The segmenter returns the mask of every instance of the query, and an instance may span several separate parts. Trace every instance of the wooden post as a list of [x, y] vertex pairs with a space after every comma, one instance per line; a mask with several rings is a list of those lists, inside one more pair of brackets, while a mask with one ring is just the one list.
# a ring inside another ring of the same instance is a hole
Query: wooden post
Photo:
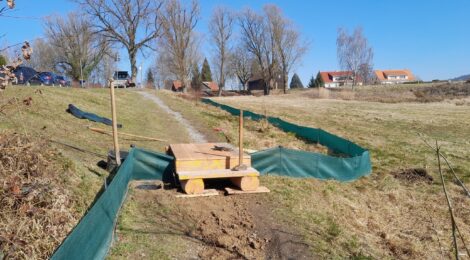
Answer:
[[113, 80], [110, 80], [110, 89], [111, 101], [112, 119], [113, 137], [115, 156], [116, 162], [119, 167], [121, 164], [120, 152], [119, 147], [118, 139], [117, 124], [116, 107], [115, 100], [114, 87]]
[[240, 110], [239, 125], [239, 166], [243, 165], [243, 110]]

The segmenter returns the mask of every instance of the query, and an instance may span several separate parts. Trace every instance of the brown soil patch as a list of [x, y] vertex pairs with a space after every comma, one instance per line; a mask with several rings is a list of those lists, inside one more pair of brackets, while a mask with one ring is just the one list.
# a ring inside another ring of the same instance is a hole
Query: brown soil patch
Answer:
[[423, 182], [430, 184], [433, 182], [433, 177], [428, 174], [425, 168], [408, 168], [408, 169], [404, 169], [397, 172], [392, 173], [394, 176], [396, 178], [410, 183]]
[[295, 230], [283, 226], [277, 222], [271, 214], [270, 206], [262, 194], [251, 194], [231, 196], [220, 195], [212, 197], [178, 198], [174, 197], [179, 193], [175, 190], [141, 190], [135, 189], [132, 195], [137, 201], [145, 201], [152, 197], [155, 203], [155, 208], [165, 209], [157, 211], [157, 223], [161, 223], [165, 232], [175, 232], [180, 234], [190, 241], [198, 245], [196, 249], [192, 248], [186, 252], [182, 252], [178, 257], [189, 259], [199, 258], [204, 259], [285, 259], [289, 258], [304, 259], [309, 258], [310, 249], [303, 241], [302, 237], [296, 234]]

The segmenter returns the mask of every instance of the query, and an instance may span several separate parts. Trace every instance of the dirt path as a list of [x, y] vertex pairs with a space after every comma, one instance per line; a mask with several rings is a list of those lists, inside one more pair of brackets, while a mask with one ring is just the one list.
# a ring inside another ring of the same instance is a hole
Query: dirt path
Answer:
[[159, 106], [166, 112], [169, 114], [186, 128], [191, 139], [196, 143], [205, 143], [208, 141], [207, 140], [204, 135], [203, 135], [190, 124], [180, 113], [173, 110], [169, 107], [160, 99], [156, 96], [152, 94], [145, 92], [139, 92], [142, 96], [153, 101], [153, 102]]

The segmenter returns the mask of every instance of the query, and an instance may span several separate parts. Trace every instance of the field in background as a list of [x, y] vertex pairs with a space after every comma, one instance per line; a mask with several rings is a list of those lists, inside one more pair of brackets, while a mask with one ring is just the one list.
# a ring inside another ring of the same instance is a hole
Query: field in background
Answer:
[[[327, 258], [362, 256], [370, 256], [376, 258], [439, 258], [451, 256], [451, 233], [447, 209], [436, 170], [435, 157], [418, 136], [421, 132], [427, 140], [439, 139], [444, 152], [456, 168], [458, 175], [470, 184], [470, 153], [470, 132], [468, 124], [470, 120], [470, 106], [457, 104], [453, 101], [426, 103], [387, 103], [311, 98], [308, 91], [295, 91], [291, 94], [263, 97], [246, 96], [214, 98], [219, 102], [270, 116], [277, 116], [297, 124], [321, 128], [353, 141], [370, 150], [373, 164], [373, 172], [370, 176], [351, 183], [341, 183], [334, 181], [300, 180], [278, 177], [263, 177], [262, 182], [274, 191], [267, 196], [266, 203], [272, 206], [278, 220], [285, 224], [298, 228], [314, 254]], [[193, 122], [207, 122], [206, 131], [213, 132], [213, 128], [225, 130], [225, 135], [236, 136], [236, 120], [226, 113], [203, 104], [195, 105], [193, 101], [166, 91], [156, 93], [164, 101]], [[460, 187], [450, 182], [451, 195], [458, 215], [457, 220], [468, 241], [470, 232], [470, 220], [469, 199], [464, 197]], [[282, 135], [262, 133], [261, 123], [249, 122], [245, 146], [255, 150], [265, 148], [264, 137], [273, 139], [272, 146], [284, 141]], [[435, 180], [431, 183], [424, 179], [404, 181], [394, 176], [415, 168], [424, 168]], [[204, 129], [204, 124], [200, 123], [200, 128]], [[250, 124], [260, 125], [250, 128]]]
[[288, 91], [292, 94], [299, 94], [305, 97], [327, 99], [351, 100], [390, 103], [415, 102], [423, 103], [434, 102], [438, 102], [448, 100], [454, 100], [457, 105], [470, 105], [470, 83], [458, 82], [460, 83], [431, 83], [409, 84], [380, 85], [360, 86], [356, 86], [354, 90], [350, 87], [344, 87], [332, 89], [321, 88], [309, 89], [296, 89]]

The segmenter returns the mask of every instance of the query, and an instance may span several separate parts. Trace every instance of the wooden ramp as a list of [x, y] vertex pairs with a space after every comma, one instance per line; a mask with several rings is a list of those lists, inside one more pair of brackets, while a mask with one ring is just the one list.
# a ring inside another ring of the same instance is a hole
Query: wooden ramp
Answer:
[[243, 154], [243, 164], [247, 166], [245, 170], [231, 170], [239, 164], [239, 150], [226, 143], [203, 143], [201, 144], [171, 144], [168, 148], [168, 153], [175, 157], [175, 165], [176, 173], [183, 189], [188, 194], [202, 194], [204, 191], [204, 179], [228, 179], [242, 191], [247, 191], [256, 192], [259, 187], [259, 172], [255, 169], [251, 167], [251, 156], [247, 154]]

